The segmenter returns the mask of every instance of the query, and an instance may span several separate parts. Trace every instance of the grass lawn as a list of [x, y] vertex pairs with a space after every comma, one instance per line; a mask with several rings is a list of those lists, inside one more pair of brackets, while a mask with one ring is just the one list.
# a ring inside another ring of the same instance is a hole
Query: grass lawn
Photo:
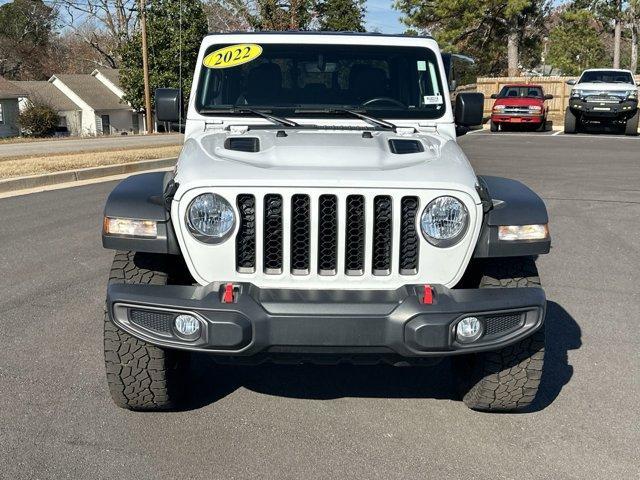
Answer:
[[181, 145], [174, 146], [148, 147], [136, 149], [115, 150], [85, 153], [87, 152], [54, 155], [4, 159], [0, 160], [0, 179], [56, 172], [75, 169], [119, 164], [144, 160], [177, 157], [181, 149]]

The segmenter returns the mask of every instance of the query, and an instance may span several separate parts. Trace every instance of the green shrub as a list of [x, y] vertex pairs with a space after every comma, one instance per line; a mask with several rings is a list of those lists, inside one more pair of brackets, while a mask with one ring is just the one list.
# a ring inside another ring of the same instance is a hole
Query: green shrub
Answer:
[[44, 103], [36, 102], [30, 102], [20, 113], [18, 118], [22, 133], [29, 136], [42, 137], [53, 135], [58, 124], [59, 120], [57, 112], [50, 106]]

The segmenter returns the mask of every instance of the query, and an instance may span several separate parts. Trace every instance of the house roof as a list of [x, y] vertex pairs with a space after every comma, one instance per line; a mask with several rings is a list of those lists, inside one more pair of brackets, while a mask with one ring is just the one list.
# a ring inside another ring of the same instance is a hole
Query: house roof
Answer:
[[121, 88], [119, 80], [119, 70], [115, 69], [107, 68], [100, 68], [93, 71], [92, 75], [98, 72], [104, 76], [108, 80], [113, 84], [119, 88]]
[[5, 99], [16, 99], [22, 96], [24, 96], [24, 92], [21, 91], [20, 88], [15, 85], [11, 82], [7, 80], [0, 76], [0, 98]]
[[12, 83], [18, 88], [32, 101], [38, 101], [50, 105], [55, 111], [76, 111], [81, 108], [77, 105], [56, 87], [51, 83], [47, 81], [18, 81]]
[[63, 74], [59, 75], [54, 75], [50, 81], [57, 79], [63, 83], [77, 95], [94, 110], [109, 110], [124, 109], [131, 110], [131, 108], [127, 103], [123, 101], [106, 86], [92, 75], [82, 74]]

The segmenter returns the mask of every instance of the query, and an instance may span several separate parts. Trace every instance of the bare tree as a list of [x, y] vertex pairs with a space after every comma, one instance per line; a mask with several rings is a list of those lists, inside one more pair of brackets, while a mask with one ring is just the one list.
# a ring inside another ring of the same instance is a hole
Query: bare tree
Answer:
[[251, 30], [251, 26], [250, 21], [247, 15], [251, 8], [248, 1], [242, 0], [206, 0], [203, 4], [203, 8], [207, 17], [208, 25], [210, 31], [220, 32], [239, 31], [246, 31]]
[[640, 0], [630, 0], [628, 9], [627, 10], [627, 14], [628, 22], [631, 34], [631, 48], [630, 69], [634, 74], [637, 73], [638, 67], [638, 58], [640, 27]]
[[59, 16], [65, 27], [69, 28], [84, 42], [97, 52], [103, 60], [102, 65], [117, 69], [119, 59], [118, 52], [121, 46], [131, 38], [137, 26], [137, 0], [53, 0], [54, 5], [67, 14]]

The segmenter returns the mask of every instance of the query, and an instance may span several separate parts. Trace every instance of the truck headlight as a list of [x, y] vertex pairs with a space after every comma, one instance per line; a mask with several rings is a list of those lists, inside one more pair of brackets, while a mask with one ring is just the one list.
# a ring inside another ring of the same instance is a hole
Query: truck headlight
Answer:
[[205, 193], [194, 198], [191, 202], [187, 210], [186, 224], [190, 232], [196, 239], [206, 243], [216, 244], [225, 241], [233, 231], [235, 223], [235, 215], [232, 207], [227, 200], [218, 195], [210, 193]]
[[468, 227], [469, 221], [469, 215], [467, 210], [463, 203], [454, 197], [448, 196], [441, 196], [431, 201], [425, 208], [421, 217], [421, 228], [424, 238], [433, 245], [439, 247], [448, 247], [457, 243], [464, 235]]
[[637, 100], [638, 98], [638, 90], [632, 90], [627, 93], [627, 99], [630, 100]]
[[584, 95], [581, 94], [583, 93], [582, 90], [577, 89], [573, 89], [571, 92], [571, 98], [580, 98]]

